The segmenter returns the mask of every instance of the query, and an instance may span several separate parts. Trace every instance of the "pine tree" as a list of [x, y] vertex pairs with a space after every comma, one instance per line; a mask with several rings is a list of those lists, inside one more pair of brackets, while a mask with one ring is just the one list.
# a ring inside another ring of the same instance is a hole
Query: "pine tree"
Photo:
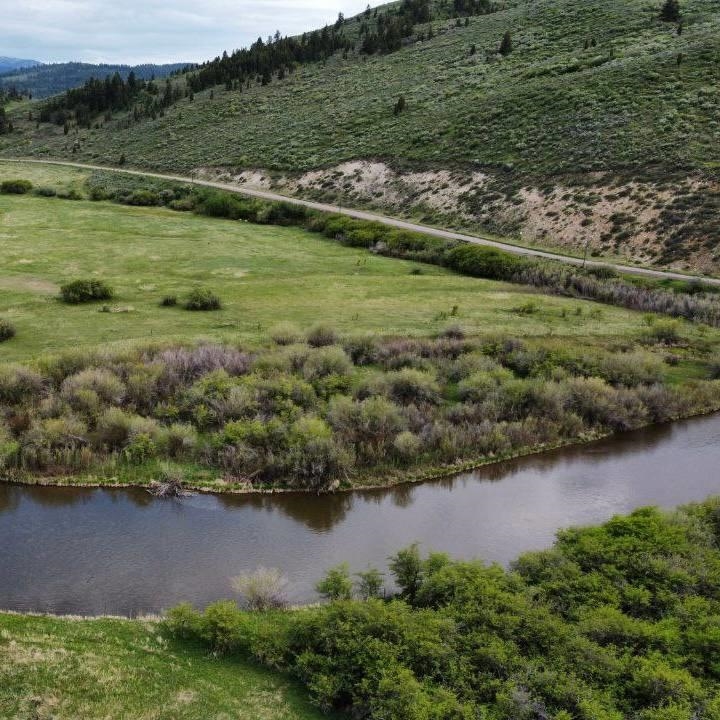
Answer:
[[665, 1], [660, 11], [659, 18], [665, 22], [678, 22], [680, 18], [680, 11], [679, 0], [665, 0]]
[[7, 117], [4, 108], [0, 107], [0, 134], [8, 134], [11, 130], [11, 124]]
[[511, 36], [510, 31], [506, 31], [502, 39], [499, 49], [499, 53], [504, 56], [509, 55], [512, 50], [512, 40]]

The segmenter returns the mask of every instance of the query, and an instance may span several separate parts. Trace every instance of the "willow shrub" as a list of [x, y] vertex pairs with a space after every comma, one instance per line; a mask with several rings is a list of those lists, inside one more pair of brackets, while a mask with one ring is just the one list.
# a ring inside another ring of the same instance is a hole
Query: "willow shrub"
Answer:
[[[230, 483], [326, 490], [342, 484], [377, 482], [404, 472], [483, 461], [610, 432], [618, 432], [720, 407], [720, 382], [710, 379], [713, 369], [707, 361], [706, 379], [682, 380], [662, 360], [664, 348], [615, 352], [586, 347], [557, 347], [553, 342], [524, 343], [513, 338], [486, 340], [457, 335], [428, 338], [339, 338], [331, 327], [314, 328], [306, 337], [314, 343], [270, 344], [250, 352], [231, 346], [209, 345], [72, 352], [37, 362], [37, 370], [15, 365], [0, 366], [0, 401], [5, 419], [19, 450], [10, 457], [18, 474], [69, 473], [95, 464], [97, 475], [114, 473], [118, 463], [133, 466], [175, 460], [200, 476], [221, 476]], [[694, 373], [702, 373], [702, 360], [697, 357]], [[296, 339], [283, 330], [279, 340]]]

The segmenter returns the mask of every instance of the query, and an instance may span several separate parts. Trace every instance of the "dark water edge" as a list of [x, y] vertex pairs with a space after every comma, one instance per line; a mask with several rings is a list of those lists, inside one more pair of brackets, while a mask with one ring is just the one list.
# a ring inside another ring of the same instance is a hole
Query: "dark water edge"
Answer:
[[524, 551], [549, 547], [558, 528], [599, 522], [647, 504], [670, 507], [720, 493], [720, 413], [492, 465], [451, 478], [412, 485], [319, 496], [297, 493], [270, 495], [198, 495], [180, 500], [157, 500], [141, 489], [59, 488], [0, 484], [0, 609], [77, 614], [136, 614], [160, 611], [184, 600], [200, 605], [231, 595], [230, 577], [260, 566], [281, 568], [291, 580], [291, 600], [302, 603], [314, 599], [313, 585], [328, 567], [347, 560], [355, 571], [373, 564], [384, 569], [388, 555], [416, 540], [425, 548], [448, 552], [456, 557], [476, 557], [507, 564]]

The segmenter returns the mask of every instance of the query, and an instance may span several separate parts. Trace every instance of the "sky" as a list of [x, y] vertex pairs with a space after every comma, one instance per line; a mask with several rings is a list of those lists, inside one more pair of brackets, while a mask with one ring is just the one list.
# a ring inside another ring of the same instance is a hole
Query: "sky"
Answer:
[[295, 35], [334, 22], [341, 11], [348, 17], [365, 9], [369, 0], [11, 0], [3, 12], [0, 24], [0, 55], [47, 62], [72, 61], [139, 64], [143, 63], [196, 62], [214, 58], [224, 51], [245, 47], [261, 36], [265, 39], [277, 30], [283, 35]]

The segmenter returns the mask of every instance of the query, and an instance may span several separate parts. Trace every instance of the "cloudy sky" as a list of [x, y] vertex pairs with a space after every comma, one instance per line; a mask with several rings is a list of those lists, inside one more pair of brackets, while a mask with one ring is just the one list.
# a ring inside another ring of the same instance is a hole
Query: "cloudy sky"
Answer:
[[[296, 34], [334, 21], [340, 11], [349, 16], [365, 9], [369, 0], [8, 0], [0, 25], [0, 55], [49, 62], [76, 60], [91, 62], [127, 63], [200, 61], [212, 58], [224, 51], [243, 47], [261, 36], [266, 37], [278, 30], [284, 35]], [[373, 5], [380, 4], [378, 0], [372, 0]]]

